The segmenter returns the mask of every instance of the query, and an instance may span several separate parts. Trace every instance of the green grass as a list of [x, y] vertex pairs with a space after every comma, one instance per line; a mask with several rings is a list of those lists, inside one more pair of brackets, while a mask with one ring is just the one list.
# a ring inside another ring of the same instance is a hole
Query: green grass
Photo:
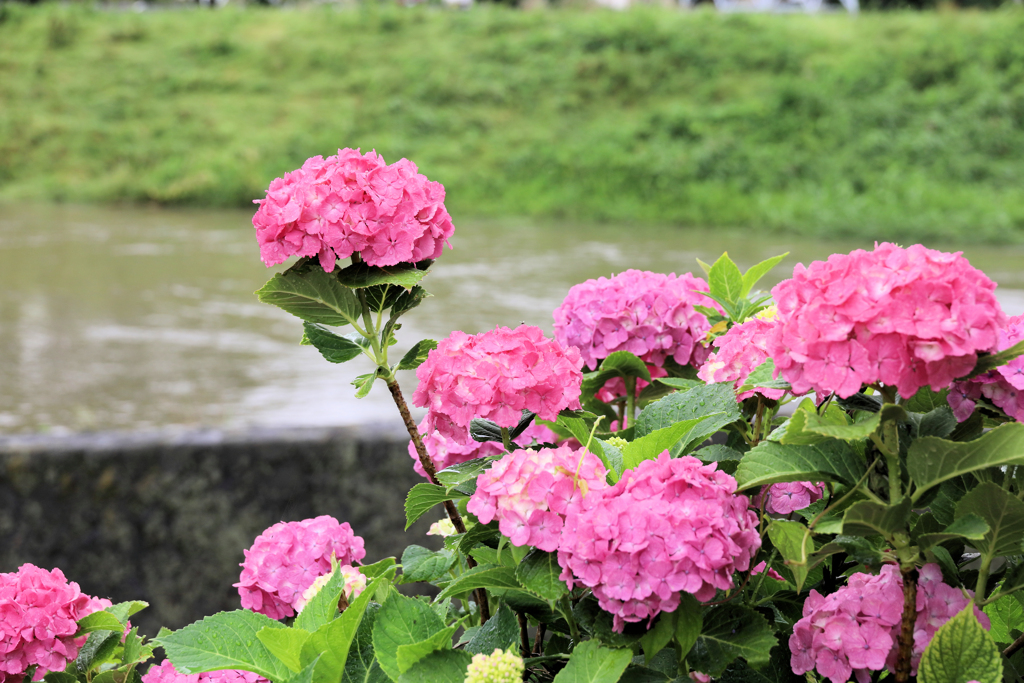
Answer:
[[315, 156], [346, 146], [377, 149], [389, 162], [405, 155], [448, 189], [448, 205], [455, 217], [521, 215], [564, 219], [736, 227], [803, 234], [1001, 242], [1024, 240], [1024, 11], [917, 13], [811, 16], [755, 16], [643, 9], [623, 13], [561, 10], [526, 12], [479, 6], [468, 12], [396, 8], [101, 12], [74, 6], [4, 7], [0, 27], [0, 199], [240, 206], [261, 195], [271, 179]]

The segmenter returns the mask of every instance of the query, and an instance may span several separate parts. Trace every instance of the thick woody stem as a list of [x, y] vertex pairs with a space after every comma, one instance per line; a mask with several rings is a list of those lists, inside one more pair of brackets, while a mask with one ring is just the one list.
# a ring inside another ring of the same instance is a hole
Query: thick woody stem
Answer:
[[[397, 380], [392, 380], [387, 385], [413, 443], [420, 462], [431, 484], [439, 485], [436, 475], [436, 469], [427, 452], [421, 436], [416, 427]], [[443, 504], [447, 514], [457, 533], [466, 533], [466, 527], [456, 506], [452, 500], [446, 500]], [[481, 615], [481, 624], [489, 619], [489, 607], [486, 592], [481, 588], [474, 592]], [[477, 565], [475, 561], [467, 555], [467, 563], [471, 568]]]
[[895, 683], [907, 683], [910, 679], [914, 640], [913, 636], [914, 626], [917, 614], [917, 585], [918, 573], [916, 568], [902, 569], [904, 600], [904, 607], [902, 615], [901, 628], [898, 639], [898, 651], [895, 669]]
[[521, 642], [521, 655], [524, 659], [531, 655], [531, 650], [529, 641], [528, 624], [526, 617], [522, 612], [517, 612], [516, 614], [520, 630]]

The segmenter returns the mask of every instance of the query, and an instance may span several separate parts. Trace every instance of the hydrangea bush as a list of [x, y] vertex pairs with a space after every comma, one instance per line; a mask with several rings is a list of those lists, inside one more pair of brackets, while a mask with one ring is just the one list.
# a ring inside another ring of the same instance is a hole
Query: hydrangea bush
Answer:
[[[428, 296], [421, 283], [452, 231], [441, 188], [404, 159], [388, 167], [375, 153], [342, 150], [274, 181], [253, 220], [264, 261], [299, 260], [267, 282], [257, 295], [302, 319], [303, 339], [333, 364], [368, 359], [370, 371], [353, 378], [356, 396], [366, 396], [379, 380], [387, 387], [410, 434], [411, 463], [425, 480], [410, 490], [405, 507], [408, 524], [435, 512], [431, 548], [411, 544], [400, 558], [365, 558], [362, 539], [347, 524], [325, 517], [273, 525], [247, 549], [238, 584], [241, 609], [214, 615], [146, 644], [128, 622], [143, 603], [112, 605], [87, 598], [55, 570], [0, 575], [0, 681], [44, 678], [50, 683], [162, 683], [169, 680], [291, 683], [725, 682], [992, 683], [1021, 680], [1024, 665], [1024, 430], [1022, 414], [1024, 319], [1006, 317], [994, 297], [995, 284], [958, 254], [884, 244], [797, 268], [768, 294], [754, 288], [783, 255], [742, 270], [726, 255], [702, 267], [704, 278], [632, 271], [576, 285], [554, 313], [554, 338], [528, 325], [413, 342], [401, 359], [390, 358], [401, 317]], [[415, 370], [419, 384], [411, 400], [428, 411], [417, 427], [397, 380], [398, 372]], [[156, 647], [168, 658], [141, 674]]]

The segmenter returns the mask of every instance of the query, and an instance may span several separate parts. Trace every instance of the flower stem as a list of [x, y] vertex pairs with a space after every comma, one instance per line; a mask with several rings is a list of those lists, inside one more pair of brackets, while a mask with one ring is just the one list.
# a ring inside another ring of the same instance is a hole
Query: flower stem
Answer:
[[620, 424], [620, 429], [627, 429], [635, 422], [635, 399], [636, 377], [626, 377], [624, 379], [626, 390], [625, 424]]
[[992, 557], [988, 555], [982, 555], [975, 591], [975, 601], [984, 602], [986, 594], [988, 579]]
[[898, 651], [895, 669], [895, 683], [906, 683], [910, 680], [914, 640], [913, 636], [914, 626], [917, 614], [917, 583], [918, 573], [916, 567], [911, 566], [907, 568], [901, 568], [903, 582], [904, 602], [900, 632], [898, 638]]
[[[387, 385], [413, 443], [419, 460], [431, 484], [439, 485], [436, 475], [436, 469], [427, 452], [421, 436], [416, 427], [397, 380], [392, 379]], [[446, 500], [443, 504], [449, 518], [458, 533], [466, 533], [466, 527], [457, 508], [452, 500]], [[476, 600], [480, 610], [481, 625], [489, 619], [489, 607], [486, 592], [480, 588], [475, 591]], [[466, 560], [470, 568], [476, 566], [475, 561], [467, 555]]]
[[570, 630], [570, 635], [574, 645], [581, 642], [579, 629], [573, 616], [571, 605], [568, 595], [564, 595], [559, 602], [559, 609], [569, 626]]

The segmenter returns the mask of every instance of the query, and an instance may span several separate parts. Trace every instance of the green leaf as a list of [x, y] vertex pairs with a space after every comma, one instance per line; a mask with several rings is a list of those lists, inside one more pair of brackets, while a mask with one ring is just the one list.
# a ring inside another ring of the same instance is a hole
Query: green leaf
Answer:
[[404, 263], [384, 267], [367, 265], [364, 261], [351, 265], [339, 271], [336, 275], [338, 282], [347, 287], [355, 289], [387, 284], [396, 285], [409, 289], [417, 285], [428, 272], [424, 270], [418, 270], [414, 264]]
[[967, 377], [973, 377], [982, 374], [1007, 363], [1024, 354], [1024, 340], [1023, 340], [1004, 350], [994, 354], [980, 355], [974, 369]]
[[868, 536], [880, 535], [891, 540], [895, 532], [905, 530], [911, 513], [911, 502], [909, 497], [904, 497], [897, 505], [885, 505], [870, 501], [860, 501], [850, 506], [843, 516], [842, 531], [843, 535]]
[[126, 626], [130, 617], [148, 607], [149, 603], [142, 601], [129, 601], [118, 603], [106, 608], [103, 610], [114, 615], [123, 626]]
[[183, 674], [193, 674], [222, 669], [239, 669], [251, 671], [271, 680], [283, 680], [291, 676], [288, 667], [268, 650], [256, 634], [264, 628], [286, 628], [283, 624], [248, 609], [214, 614], [179, 630], [159, 636], [152, 642], [162, 648], [177, 670]]
[[508, 650], [517, 646], [520, 636], [520, 632], [516, 617], [506, 604], [502, 604], [494, 615], [476, 631], [464, 649], [471, 654], [481, 654], [490, 655], [496, 649]]
[[672, 450], [673, 457], [689, 452], [724, 426], [742, 418], [739, 405], [736, 401], [732, 383], [725, 382], [697, 387], [685, 392], [674, 393], [647, 406], [637, 418], [635, 436], [639, 438], [681, 422], [696, 419], [703, 419], [698, 428], [694, 428], [684, 441], [678, 442]]
[[354, 292], [341, 284], [335, 275], [326, 273], [318, 266], [306, 266], [301, 264], [271, 278], [256, 294], [261, 302], [272, 304], [305, 321], [335, 326], [341, 326], [357, 321], [361, 314], [361, 306]]
[[832, 439], [812, 445], [799, 446], [782, 444], [771, 441], [763, 441], [744, 455], [735, 475], [741, 490], [770, 484], [793, 481], [830, 481], [854, 485], [866, 471], [864, 456], [844, 441]]
[[701, 425], [705, 421], [716, 417], [722, 413], [716, 413], [706, 417], [684, 420], [667, 427], [653, 431], [628, 443], [621, 451], [623, 459], [623, 470], [630, 470], [636, 468], [642, 461], [656, 459], [664, 450], [670, 450], [681, 441], [687, 445], [691, 440], [689, 435], [695, 431], [701, 435], [706, 433], [706, 427]]
[[520, 584], [548, 601], [553, 602], [569, 592], [564, 580], [559, 579], [561, 568], [558, 563], [556, 554], [538, 549], [533, 549], [518, 566], [515, 571], [515, 576]]
[[85, 643], [80, 649], [74, 665], [78, 671], [86, 671], [111, 660], [115, 651], [121, 644], [121, 630], [116, 631], [97, 631], [89, 634]]
[[138, 635], [138, 627], [133, 627], [123, 638], [122, 664], [125, 665], [140, 663], [147, 661], [153, 656], [154, 648], [144, 644], [144, 639]]
[[304, 336], [303, 341], [315, 347], [327, 361], [334, 363], [343, 363], [362, 355], [364, 350], [371, 347], [371, 342], [358, 333], [354, 332], [344, 336], [337, 335], [321, 325], [308, 322], [303, 322]]
[[624, 378], [629, 377], [639, 378], [651, 383], [651, 376], [646, 364], [637, 356], [627, 351], [617, 351], [608, 355], [601, 363], [596, 371], [584, 374], [584, 391], [592, 393], [600, 389], [608, 380], [618, 377]]
[[602, 647], [598, 641], [588, 640], [576, 646], [571, 655], [566, 667], [559, 672], [554, 679], [554, 683], [616, 683], [632, 660], [632, 651], [625, 649], [613, 649]]
[[456, 554], [446, 548], [436, 552], [418, 545], [410, 545], [405, 550], [402, 557], [403, 583], [420, 582], [430, 582], [447, 575], [448, 570], [452, 567], [456, 559]]
[[43, 680], [47, 683], [78, 683], [77, 677], [69, 673], [63, 672], [51, 672], [46, 673]]
[[1024, 626], [1024, 607], [1014, 595], [1007, 595], [985, 606], [983, 610], [990, 620], [991, 626], [989, 633], [995, 643], [1002, 644], [1012, 643], [1015, 639], [1014, 631], [1020, 632]]
[[317, 668], [320, 664], [321, 657], [319, 655], [317, 658], [305, 665], [303, 669], [287, 679], [284, 683], [313, 683], [316, 679], [316, 674]]
[[475, 458], [449, 467], [438, 472], [436, 476], [439, 482], [445, 486], [450, 488], [471, 480], [475, 481], [481, 473], [490, 468], [502, 456], [491, 456], [484, 458]]
[[309, 633], [315, 632], [322, 626], [334, 620], [338, 612], [338, 603], [344, 589], [345, 578], [341, 572], [335, 569], [327, 582], [305, 606], [295, 619], [294, 626]]
[[355, 395], [356, 398], [363, 398], [368, 395], [368, 394], [372, 388], [374, 380], [378, 377], [380, 368], [372, 373], [359, 375], [350, 383], [357, 388]]
[[124, 625], [112, 613], [103, 610], [87, 615], [78, 621], [79, 633], [87, 633], [95, 631], [115, 631], [119, 632], [123, 631]]
[[644, 653], [645, 663], [650, 662], [652, 658], [665, 648], [674, 639], [676, 628], [676, 612], [661, 612], [655, 620], [653, 625], [639, 641]]
[[410, 491], [405, 501], [406, 519], [406, 530], [421, 517], [437, 505], [447, 500], [469, 498], [465, 495], [449, 493], [444, 487], [426, 483], [421, 483], [415, 485]]
[[381, 607], [375, 603], [371, 603], [367, 606], [352, 643], [347, 657], [341, 683], [386, 683], [390, 680], [380, 667], [373, 650], [372, 633], [377, 615]]
[[930, 436], [942, 438], [946, 438], [954, 431], [958, 423], [949, 406], [940, 406], [923, 415], [918, 426], [918, 437]]
[[467, 669], [472, 658], [469, 653], [459, 650], [445, 650], [435, 652], [420, 660], [409, 670], [402, 674], [398, 679], [398, 683], [464, 683]]
[[953, 617], [937, 631], [922, 655], [918, 670], [918, 683], [968, 683], [973, 680], [982, 683], [1002, 683], [1002, 664], [999, 652], [993, 640], [978, 622], [973, 612], [974, 604], [970, 604]]
[[311, 636], [310, 632], [300, 628], [265, 628], [256, 633], [257, 638], [264, 644], [269, 651], [293, 671], [297, 673], [301, 671], [300, 655], [304, 644]]
[[465, 572], [452, 582], [438, 595], [437, 599], [442, 600], [448, 597], [468, 592], [477, 588], [505, 588], [522, 589], [521, 585], [516, 578], [516, 572], [514, 568], [504, 566], [492, 567], [480, 565]]
[[714, 677], [720, 676], [734, 659], [742, 656], [752, 668], [759, 668], [769, 663], [771, 650], [777, 643], [777, 639], [764, 617], [756, 611], [734, 604], [728, 604], [709, 610], [705, 615], [703, 629], [688, 657], [691, 667]]
[[704, 382], [700, 380], [674, 377], [662, 377], [655, 380], [657, 382], [681, 391], [687, 391], [696, 387], [705, 386]]
[[789, 390], [792, 386], [787, 382], [773, 377], [775, 370], [775, 365], [773, 360], [769, 358], [748, 375], [743, 384], [740, 388], [736, 390], [738, 394], [758, 388], [768, 388]]
[[339, 617], [317, 629], [303, 645], [301, 653], [301, 664], [305, 667], [315, 663], [312, 676], [312, 683], [337, 683], [341, 678], [346, 665], [348, 655], [371, 598], [377, 593], [379, 588], [388, 586], [389, 580], [384, 577], [378, 577], [368, 584], [366, 588]]
[[948, 389], [944, 389], [939, 392], [933, 392], [929, 387], [925, 386], [920, 389], [911, 397], [902, 403], [903, 407], [910, 412], [927, 413], [937, 408], [944, 407], [948, 407], [947, 394], [948, 396]]
[[681, 592], [680, 597], [680, 605], [676, 608], [675, 640], [678, 646], [680, 658], [685, 658], [694, 646], [703, 629], [703, 607], [690, 593]]
[[746, 297], [757, 282], [784, 259], [790, 252], [786, 253], [767, 259], [749, 268], [742, 276], [742, 282], [741, 297]]
[[393, 591], [377, 615], [372, 635], [373, 646], [382, 670], [393, 680], [397, 681], [401, 673], [398, 663], [398, 648], [403, 645], [409, 645], [426, 640], [436, 633], [445, 629], [445, 625], [429, 605], [419, 600], [406, 597]]
[[797, 593], [801, 591], [810, 569], [809, 557], [816, 552], [816, 546], [808, 531], [807, 527], [797, 521], [774, 520], [769, 527], [768, 533], [772, 543], [782, 556], [786, 565], [794, 576]]
[[784, 444], [805, 445], [812, 445], [820, 442], [827, 438], [834, 438], [849, 441], [860, 441], [871, 435], [877, 428], [880, 423], [881, 413], [859, 413], [859, 419], [852, 424], [842, 409], [833, 403], [828, 404], [824, 415], [819, 415], [812, 399], [804, 399], [787, 424], [783, 435], [777, 440]]
[[933, 437], [917, 438], [910, 446], [907, 458], [907, 468], [912, 480], [918, 487], [913, 496], [915, 502], [929, 489], [947, 480], [984, 468], [1024, 464], [1024, 423], [1007, 423], [995, 428], [972, 441], [955, 442]]
[[745, 296], [744, 291], [745, 286], [743, 276], [736, 264], [730, 259], [726, 251], [712, 266], [708, 276], [708, 280], [712, 297], [725, 300], [731, 304]]
[[392, 305], [389, 320], [390, 327], [394, 327], [394, 322], [403, 314], [417, 307], [426, 298], [433, 296], [420, 286], [415, 286], [410, 290], [402, 292]]
[[425, 339], [416, 343], [402, 358], [397, 366], [397, 370], [414, 370], [426, 360], [428, 354], [431, 350], [436, 349], [438, 344], [435, 340]]
[[369, 579], [373, 579], [382, 576], [388, 576], [389, 580], [394, 576], [396, 561], [394, 557], [389, 557], [367, 565], [362, 565], [356, 568]]
[[939, 532], [921, 534], [916, 540], [917, 545], [923, 550], [930, 548], [935, 545], [957, 538], [965, 538], [969, 540], [981, 540], [989, 530], [989, 526], [985, 520], [976, 514], [970, 513], [959, 518]]
[[435, 633], [423, 640], [416, 643], [399, 645], [397, 649], [397, 665], [400, 673], [405, 673], [417, 662], [433, 652], [440, 650], [450, 650], [452, 646], [452, 637], [458, 626], [450, 626]]
[[715, 683], [807, 683], [805, 676], [794, 674], [792, 670], [790, 651], [788, 647], [777, 647], [772, 650], [770, 662], [763, 668], [754, 670], [741, 660], [733, 661], [720, 678], [716, 679]]
[[961, 498], [956, 507], [956, 515], [957, 519], [969, 514], [977, 515], [985, 521], [989, 528], [982, 539], [971, 543], [983, 556], [994, 557], [1021, 554], [1021, 540], [1024, 536], [1024, 502], [994, 483], [985, 482], [978, 485]]

